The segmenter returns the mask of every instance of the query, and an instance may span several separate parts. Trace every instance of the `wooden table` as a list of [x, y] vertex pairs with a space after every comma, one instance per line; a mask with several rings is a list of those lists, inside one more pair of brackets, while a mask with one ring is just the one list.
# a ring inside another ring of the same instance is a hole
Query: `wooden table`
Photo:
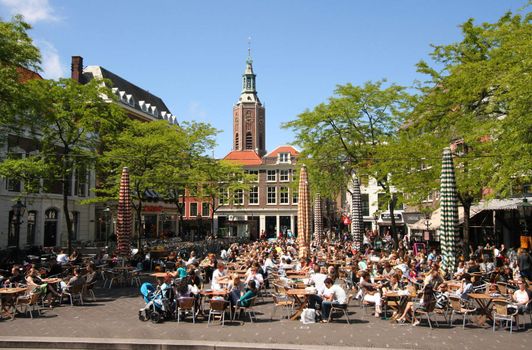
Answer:
[[297, 308], [291, 316], [290, 319], [293, 320], [297, 320], [300, 316], [302, 313], [304, 308], [306, 308], [308, 301], [309, 296], [316, 294], [313, 292], [311, 292], [305, 289], [291, 289], [287, 291], [287, 295], [294, 298], [295, 302], [296, 305], [297, 303]]
[[494, 300], [505, 300], [499, 296], [490, 296], [489, 294], [475, 293], [471, 293], [467, 296], [472, 299], [476, 301], [476, 302], [479, 307], [479, 312], [484, 315], [491, 320], [493, 320], [491, 310], [491, 305]]
[[21, 294], [25, 293], [28, 288], [14, 287], [16, 288], [0, 288], [0, 298], [2, 305], [2, 313], [6, 314], [12, 319], [14, 319], [16, 314], [16, 309], [15, 305], [17, 297]]
[[41, 280], [45, 283], [52, 284], [56, 284], [61, 282], [63, 280], [60, 278], [46, 278]]
[[175, 279], [176, 273], [162, 272], [161, 272], [157, 272], [150, 274], [150, 276], [158, 278], [167, 278], [165, 277], [169, 276]]
[[397, 314], [402, 314], [407, 303], [410, 299], [416, 296], [416, 294], [414, 293], [405, 294], [397, 291], [389, 291], [383, 295], [384, 303], [384, 316], [387, 317], [387, 315], [388, 303], [389, 299], [398, 299], [397, 302]]

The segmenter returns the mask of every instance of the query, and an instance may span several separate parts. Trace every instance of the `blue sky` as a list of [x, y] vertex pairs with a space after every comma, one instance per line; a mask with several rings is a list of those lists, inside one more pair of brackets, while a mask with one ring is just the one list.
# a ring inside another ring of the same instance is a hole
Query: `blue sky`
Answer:
[[415, 63], [422, 59], [427, 59], [431, 44], [451, 43], [460, 39], [459, 25], [471, 17], [480, 22], [497, 20], [507, 10], [516, 11], [525, 4], [526, 0], [374, 0], [370, 1], [264, 0], [213, 0], [209, 1], [141, 0], [0, 0], [0, 18], [7, 19], [14, 13], [22, 13], [33, 26], [31, 35], [43, 52], [43, 76], [51, 78], [69, 75], [71, 55], [83, 55], [85, 65], [100, 65], [161, 97], [179, 120], [195, 120], [209, 122], [220, 131], [215, 157], [223, 157], [232, 147], [232, 106], [238, 100], [247, 53], [248, 37], [252, 37], [252, 52], [259, 96], [266, 107], [266, 137], [268, 150], [293, 141], [291, 131], [280, 129], [280, 124], [296, 118], [298, 114], [329, 98], [337, 84], [362, 84], [366, 81], [383, 79], [407, 86], [420, 77], [415, 70]]

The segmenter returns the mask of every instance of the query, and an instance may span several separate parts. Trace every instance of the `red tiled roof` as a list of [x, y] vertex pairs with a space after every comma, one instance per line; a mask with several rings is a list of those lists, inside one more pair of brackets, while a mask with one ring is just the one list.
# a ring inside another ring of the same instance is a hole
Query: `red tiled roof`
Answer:
[[24, 83], [30, 80], [38, 79], [40, 80], [44, 79], [39, 74], [23, 67], [17, 67], [17, 72], [19, 75], [19, 81], [20, 83]]
[[290, 146], [280, 146], [278, 147], [266, 155], [266, 157], [277, 157], [279, 153], [289, 153], [292, 155], [290, 156], [295, 156], [299, 155], [299, 151], [297, 151], [294, 147]]
[[224, 157], [224, 160], [230, 161], [242, 165], [258, 165], [262, 164], [262, 161], [258, 154], [254, 151], [232, 151]]

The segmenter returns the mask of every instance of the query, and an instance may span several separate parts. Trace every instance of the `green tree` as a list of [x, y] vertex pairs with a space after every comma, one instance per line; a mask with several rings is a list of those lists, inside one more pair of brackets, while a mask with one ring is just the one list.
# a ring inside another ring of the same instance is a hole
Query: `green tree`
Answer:
[[[471, 206], [486, 195], [504, 197], [531, 179], [530, 166], [532, 162], [532, 121], [531, 117], [532, 81], [530, 74], [532, 67], [532, 27], [530, 23], [531, 15], [521, 16], [507, 13], [496, 22], [476, 25], [472, 18], [461, 26], [463, 38], [460, 42], [447, 45], [433, 46], [432, 58], [437, 69], [422, 61], [418, 65], [418, 70], [428, 76], [428, 80], [419, 86], [420, 92], [419, 100], [414, 111], [409, 117], [395, 143], [389, 146], [404, 156], [393, 159], [389, 157], [385, 168], [391, 169], [394, 177], [399, 186], [411, 195], [411, 199], [419, 200], [430, 192], [438, 189], [441, 166], [441, 156], [443, 148], [453, 144], [459, 200], [464, 208], [464, 241], [469, 242], [469, 215]], [[468, 254], [467, 243], [463, 253]], [[388, 154], [394, 152], [388, 149]]]
[[[0, 130], [7, 127], [16, 128], [17, 124], [13, 119], [17, 116], [20, 118], [26, 104], [28, 95], [25, 84], [22, 83], [19, 69], [23, 68], [35, 71], [39, 71], [40, 57], [40, 52], [34, 45], [32, 40], [27, 33], [32, 27], [23, 21], [21, 16], [16, 16], [9, 22], [5, 22], [0, 19], [0, 126]], [[7, 132], [1, 132], [2, 135], [7, 135]]]
[[[74, 171], [85, 171], [93, 167], [97, 154], [97, 149], [101, 141], [115, 132], [123, 119], [123, 115], [121, 111], [114, 103], [110, 103], [113, 93], [100, 81], [94, 80], [84, 85], [78, 83], [70, 79], [60, 79], [59, 81], [45, 80], [34, 80], [27, 83], [28, 93], [31, 97], [32, 101], [26, 112], [29, 117], [25, 119], [22, 125], [26, 130], [31, 130], [34, 138], [39, 146], [39, 153], [34, 156], [22, 159], [17, 162], [7, 162], [3, 164], [5, 171], [16, 171], [12, 173], [17, 175], [16, 168], [23, 169], [23, 173], [19, 176], [24, 179], [23, 175], [27, 177], [39, 178], [44, 173], [45, 183], [52, 184], [59, 181], [61, 185], [63, 198], [63, 209], [68, 234], [67, 241], [69, 251], [71, 251], [73, 231], [68, 199], [72, 192], [72, 178]], [[112, 96], [104, 100], [102, 96]]]
[[335, 91], [335, 96], [330, 98], [328, 102], [316, 106], [312, 111], [308, 110], [298, 116], [296, 120], [284, 124], [284, 128], [291, 128], [296, 134], [296, 144], [304, 149], [299, 160], [307, 165], [314, 192], [320, 192], [322, 196], [333, 198], [351, 182], [354, 176], [370, 176], [376, 179], [379, 185], [389, 198], [389, 208], [392, 214], [392, 233], [397, 240], [393, 212], [397, 199], [393, 192], [389, 175], [377, 166], [379, 145], [388, 143], [402, 123], [406, 114], [411, 110], [412, 97], [401, 87], [393, 84], [385, 88], [382, 81], [365, 83], [364, 86], [340, 85]]

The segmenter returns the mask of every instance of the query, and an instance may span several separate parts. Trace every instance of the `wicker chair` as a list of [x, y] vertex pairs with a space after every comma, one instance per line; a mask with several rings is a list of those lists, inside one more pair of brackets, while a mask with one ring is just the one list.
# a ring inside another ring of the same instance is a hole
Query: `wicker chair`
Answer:
[[345, 304], [332, 304], [332, 306], [329, 314], [328, 321], [329, 322], [331, 321], [333, 312], [343, 312], [344, 315], [348, 324], [350, 324], [349, 315], [348, 317], [347, 309], [352, 298], [352, 295], [350, 294], [347, 299]]
[[504, 300], [493, 300], [493, 314], [492, 312], [493, 319], [493, 332], [495, 331], [497, 320], [502, 321], [506, 321], [506, 323], [510, 322], [510, 335], [513, 329], [513, 324], [516, 319], [518, 312], [517, 308], [512, 312], [509, 311], [508, 306], [511, 306], [511, 304]]
[[221, 325], [224, 326], [225, 320], [225, 313], [227, 309], [229, 302], [224, 300], [211, 299], [209, 302], [210, 304], [208, 319], [208, 323], [207, 325], [209, 326], [211, 322], [211, 316], [213, 317], [213, 321], [217, 314], [219, 317], [220, 315]]
[[184, 312], [186, 316], [186, 311], [190, 311], [192, 314], [193, 323], [195, 323], [195, 298], [191, 297], [184, 297], [182, 298], [178, 298], [177, 301], [177, 320], [178, 324], [180, 322], [180, 318], [181, 312]]
[[465, 328], [466, 321], [467, 315], [471, 314], [476, 311], [476, 308], [472, 308], [464, 307], [460, 298], [456, 296], [450, 296], [449, 299], [450, 305], [452, 309], [451, 315], [449, 319], [449, 325], [453, 324], [453, 319], [455, 314], [462, 315], [463, 317], [463, 328]]
[[[39, 293], [31, 293], [31, 292], [24, 295], [17, 297], [15, 305], [15, 308], [19, 307], [24, 307], [24, 312], [28, 313], [29, 312], [32, 319], [33, 319], [33, 311], [37, 311], [37, 312], [40, 317], [40, 308], [38, 304], [39, 303], [40, 295]], [[15, 316], [16, 312], [14, 312], [12, 318], [12, 320]], [[22, 308], [20, 311], [22, 312]]]

